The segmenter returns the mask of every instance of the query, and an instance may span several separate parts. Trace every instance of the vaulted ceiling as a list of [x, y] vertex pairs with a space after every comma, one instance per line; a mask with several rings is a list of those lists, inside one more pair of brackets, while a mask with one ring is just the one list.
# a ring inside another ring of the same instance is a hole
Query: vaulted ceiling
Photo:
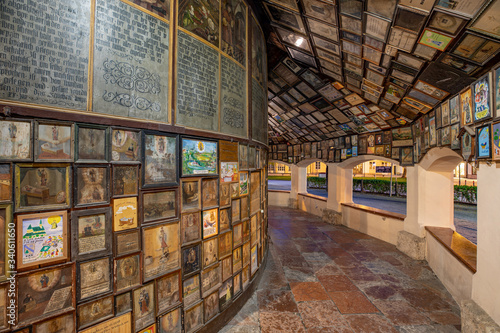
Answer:
[[281, 0], [269, 0], [254, 3], [267, 18], [266, 31], [268, 46], [268, 86], [269, 142], [294, 144], [327, 140], [345, 135], [378, 131], [403, 126], [432, 112], [435, 107], [469, 85], [498, 62], [500, 47], [500, 0]]

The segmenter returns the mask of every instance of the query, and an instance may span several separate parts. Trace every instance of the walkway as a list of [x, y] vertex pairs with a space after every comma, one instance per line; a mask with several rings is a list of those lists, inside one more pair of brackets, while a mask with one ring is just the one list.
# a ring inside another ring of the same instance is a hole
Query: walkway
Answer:
[[269, 207], [270, 252], [267, 266], [257, 291], [236, 316], [221, 332], [260, 332], [264, 333], [293, 332], [317, 333], [322, 332], [411, 333], [460, 332], [460, 315], [458, 306], [431, 270], [425, 261], [415, 261], [400, 252], [392, 245], [345, 227], [325, 224], [319, 218], [301, 211], [278, 207]]

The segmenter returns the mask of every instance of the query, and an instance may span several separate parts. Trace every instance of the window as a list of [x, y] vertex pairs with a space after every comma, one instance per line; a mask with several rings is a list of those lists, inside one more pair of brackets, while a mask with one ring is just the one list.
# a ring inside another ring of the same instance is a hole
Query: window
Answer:
[[316, 170], [320, 170], [321, 168], [321, 162], [316, 162], [315, 164], [315, 168]]
[[283, 164], [278, 164], [277, 167], [277, 171], [281, 172], [285, 172], [285, 165]]

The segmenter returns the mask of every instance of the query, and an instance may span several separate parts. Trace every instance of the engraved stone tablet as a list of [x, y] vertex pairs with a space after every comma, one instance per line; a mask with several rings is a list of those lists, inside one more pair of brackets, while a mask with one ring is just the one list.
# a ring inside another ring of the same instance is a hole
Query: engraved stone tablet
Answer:
[[233, 61], [222, 55], [221, 68], [221, 132], [228, 134], [246, 137], [247, 135], [247, 104], [246, 93], [247, 89], [246, 78], [246, 70], [244, 69]]
[[267, 144], [267, 128], [268, 119], [267, 106], [267, 97], [264, 90], [253, 77], [252, 79], [252, 139], [258, 141], [262, 143]]

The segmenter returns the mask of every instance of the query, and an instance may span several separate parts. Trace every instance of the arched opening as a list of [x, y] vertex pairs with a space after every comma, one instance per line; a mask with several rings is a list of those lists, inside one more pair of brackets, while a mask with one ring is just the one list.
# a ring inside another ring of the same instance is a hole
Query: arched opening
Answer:
[[326, 164], [320, 161], [315, 161], [307, 166], [307, 193], [327, 198], [328, 196], [328, 185], [327, 176], [328, 172]]
[[276, 190], [291, 191], [291, 166], [288, 164], [281, 161], [273, 160], [268, 162], [268, 190]]

